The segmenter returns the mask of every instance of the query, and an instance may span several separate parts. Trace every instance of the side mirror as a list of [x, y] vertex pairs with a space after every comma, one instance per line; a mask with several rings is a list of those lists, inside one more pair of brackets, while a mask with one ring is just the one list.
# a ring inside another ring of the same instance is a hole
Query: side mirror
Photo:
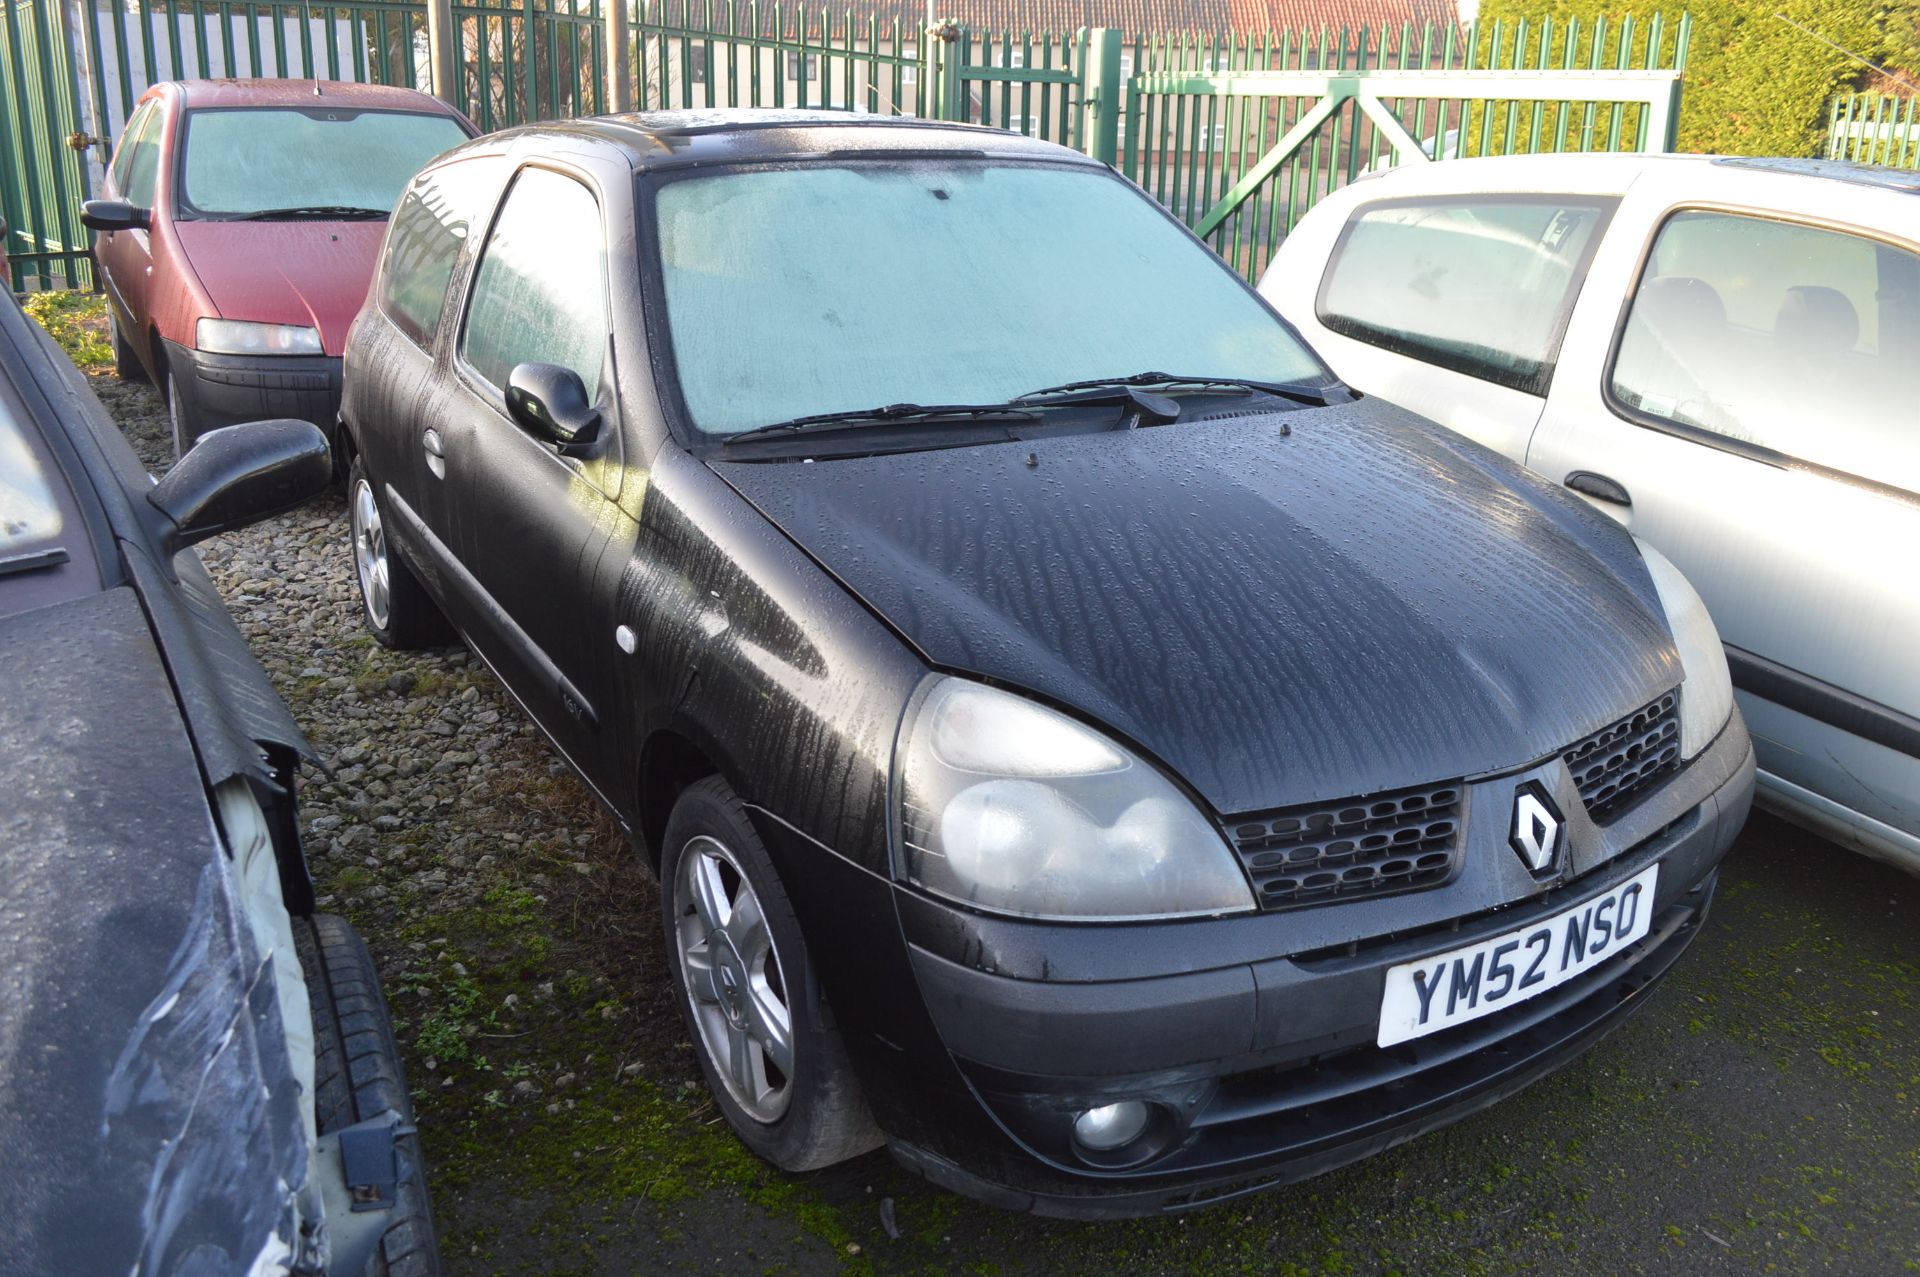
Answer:
[[121, 200], [88, 200], [82, 205], [81, 220], [84, 225], [96, 231], [109, 232], [148, 228], [150, 224], [150, 210], [139, 208]]
[[146, 497], [158, 515], [160, 541], [167, 556], [222, 532], [247, 526], [303, 503], [324, 491], [331, 481], [332, 465], [327, 439], [318, 427], [303, 420], [279, 419], [220, 428], [203, 435]]
[[553, 364], [532, 362], [518, 364], [510, 372], [505, 394], [509, 414], [517, 424], [537, 438], [556, 444], [563, 455], [579, 455], [596, 443], [602, 423], [601, 414], [590, 404], [582, 378], [573, 370]]

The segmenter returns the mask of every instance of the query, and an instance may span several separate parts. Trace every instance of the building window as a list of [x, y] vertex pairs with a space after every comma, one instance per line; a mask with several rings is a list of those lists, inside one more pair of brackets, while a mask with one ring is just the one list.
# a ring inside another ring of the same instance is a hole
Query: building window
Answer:
[[907, 61], [902, 68], [901, 84], [906, 85], [912, 85], [917, 83], [918, 66], [917, 61], [918, 56], [917, 47], [909, 45], [901, 49], [900, 56]]
[[691, 84], [705, 84], [708, 79], [708, 45], [704, 42], [690, 42], [688, 46], [688, 79]]
[[817, 54], [805, 54], [804, 69], [804, 77], [802, 73], [801, 53], [789, 51], [787, 55], [787, 79], [796, 81], [803, 79], [810, 81], [817, 81], [819, 77], [819, 67]]

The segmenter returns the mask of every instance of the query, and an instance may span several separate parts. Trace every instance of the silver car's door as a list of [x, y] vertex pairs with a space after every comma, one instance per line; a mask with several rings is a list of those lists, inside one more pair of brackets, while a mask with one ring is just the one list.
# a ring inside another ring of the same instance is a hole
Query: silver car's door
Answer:
[[1614, 501], [1595, 501], [1669, 556], [1695, 583], [1719, 625], [1763, 772], [1763, 796], [1855, 846], [1920, 868], [1920, 415], [1920, 244], [1894, 230], [1914, 227], [1915, 198], [1818, 178], [1689, 165], [1638, 184], [1619, 211], [1570, 326], [1557, 376], [1527, 457], [1531, 468], [1589, 493], [1613, 490]]

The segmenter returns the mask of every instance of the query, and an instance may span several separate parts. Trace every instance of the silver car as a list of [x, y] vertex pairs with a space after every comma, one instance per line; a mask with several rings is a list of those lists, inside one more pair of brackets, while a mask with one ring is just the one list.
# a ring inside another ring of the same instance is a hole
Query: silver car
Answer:
[[1567, 485], [1663, 551], [1699, 589], [1719, 627], [1760, 764], [1761, 803], [1841, 843], [1920, 873], [1920, 172], [1807, 161], [1635, 155], [1503, 157], [1409, 166], [1352, 184], [1321, 203], [1285, 242], [1259, 287], [1353, 387], [1435, 419]]

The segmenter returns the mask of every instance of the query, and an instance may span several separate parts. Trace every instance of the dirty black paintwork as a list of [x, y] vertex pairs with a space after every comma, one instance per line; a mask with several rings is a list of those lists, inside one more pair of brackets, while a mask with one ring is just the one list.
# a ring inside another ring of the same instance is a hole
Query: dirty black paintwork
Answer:
[[45, 440], [77, 502], [66, 535], [90, 549], [97, 588], [59, 603], [15, 609], [0, 625], [0, 971], [0, 1271], [42, 1274], [243, 1272], [293, 1241], [294, 1198], [308, 1181], [308, 1141], [274, 981], [254, 941], [209, 798], [212, 788], [239, 778], [251, 788], [270, 826], [286, 903], [307, 908], [312, 895], [294, 821], [291, 770], [309, 748], [191, 550], [164, 561], [146, 472], [72, 365], [11, 299], [0, 300], [0, 403]]
[[1648, 576], [1627, 534], [1487, 453], [1389, 405], [1373, 402], [1013, 444], [794, 465], [717, 464], [726, 479], [938, 665], [1031, 691], [1134, 740], [1191, 784], [1218, 813], [1242, 813], [1511, 769], [1553, 754], [1679, 682], [1681, 672]]
[[[1050, 701], [1140, 748], [1218, 816], [1446, 779], [1538, 774], [1576, 803], [1559, 751], [1679, 683], [1681, 667], [1633, 542], [1603, 518], [1495, 455], [1378, 402], [1207, 421], [916, 454], [738, 462], [688, 451], [671, 431], [671, 374], [647, 327], [643, 190], [650, 171], [687, 165], [826, 162], [849, 151], [1088, 165], [1084, 157], [986, 129], [719, 116], [696, 112], [530, 126], [477, 140], [443, 161], [497, 164], [501, 181], [465, 217], [484, 226], [510, 171], [529, 162], [567, 167], [595, 189], [610, 240], [610, 431], [586, 457], [528, 449], [493, 396], [476, 394], [453, 349], [482, 236], [468, 235], [436, 333], [423, 349], [368, 303], [349, 338], [344, 421], [382, 499], [390, 543], [637, 840], [654, 854], [677, 784], [716, 771], [740, 794], [785, 888], [865, 1097], [902, 1158], [943, 1182], [1018, 1206], [1125, 1189], [1041, 1163], [979, 1099], [980, 1035], [942, 1034], [914, 949], [1001, 986], [1096, 984], [1209, 972], [1260, 1002], [1268, 1055], [1306, 1049], [1284, 1025], [1354, 1020], [1331, 1004], [1381, 976], [1363, 960], [1342, 992], [1287, 1010], [1285, 955], [1540, 904], [1546, 891], [1494, 836], [1446, 889], [1320, 909], [1172, 923], [1074, 927], [984, 916], [902, 886], [891, 875], [892, 757], [905, 706], [931, 669], [989, 678]], [[1711, 754], [1605, 830], [1574, 813], [1572, 874], [1603, 874], [1618, 857], [1686, 845], [1664, 890], [1678, 901], [1705, 885], [1746, 809], [1752, 755], [1737, 716]], [[1340, 1144], [1343, 1159], [1430, 1127], [1520, 1084], [1491, 1076], [1464, 1079], [1452, 1101], [1411, 1117], [1378, 1100], [1380, 1130]], [[1102, 1076], [994, 1077], [1003, 1084], [1086, 1094], [1126, 1085], [1141, 1052], [1119, 1041]], [[1555, 1041], [1561, 1060], [1619, 1017], [1599, 1014]], [[423, 464], [426, 430], [440, 434], [444, 475]], [[591, 724], [569, 710], [558, 677], [592, 704]], [[957, 1014], [994, 1017], [992, 1003], [967, 996]], [[496, 596], [482, 567], [520, 580]], [[631, 656], [612, 641], [618, 624], [635, 632]]]
[[278, 1237], [290, 1241], [293, 1197], [308, 1177], [306, 1142], [274, 986], [237, 898], [172, 685], [133, 589], [123, 587], [0, 620], [0, 827], [0, 927], [7, 937], [0, 966], [0, 1196], [0, 1269], [22, 1273], [241, 1272]]

